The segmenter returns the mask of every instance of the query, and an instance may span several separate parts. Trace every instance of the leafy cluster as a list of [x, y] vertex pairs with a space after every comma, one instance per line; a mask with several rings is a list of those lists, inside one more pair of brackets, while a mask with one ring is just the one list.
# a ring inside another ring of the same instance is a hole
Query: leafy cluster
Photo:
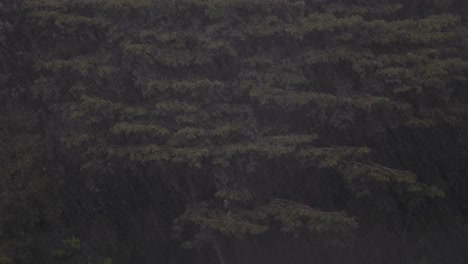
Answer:
[[[463, 253], [458, 253], [467, 243], [468, 183], [466, 179], [467, 168], [468, 110], [468, 32], [466, 6], [462, 1], [443, 0], [411, 1], [383, 0], [159, 0], [23, 0], [0, 4], [0, 103], [0, 263], [188, 263], [273, 263], [301, 251], [326, 261], [362, 263], [440, 263], [436, 255], [450, 257], [453, 263], [462, 263]], [[285, 243], [300, 243], [295, 249], [271, 252]], [[255, 249], [269, 251], [269, 257], [257, 257]], [[199, 253], [180, 251], [180, 243], [186, 248], [197, 248]], [[331, 248], [340, 254], [323, 255]]]

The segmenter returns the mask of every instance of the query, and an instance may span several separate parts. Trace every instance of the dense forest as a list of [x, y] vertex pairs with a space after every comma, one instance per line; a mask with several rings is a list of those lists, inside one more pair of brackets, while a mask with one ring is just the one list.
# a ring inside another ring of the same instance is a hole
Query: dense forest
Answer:
[[167, 263], [172, 264], [301, 264], [305, 263], [392, 264], [461, 264], [468, 260], [468, 0], [0, 0], [0, 264], [44, 263], [87, 264]]

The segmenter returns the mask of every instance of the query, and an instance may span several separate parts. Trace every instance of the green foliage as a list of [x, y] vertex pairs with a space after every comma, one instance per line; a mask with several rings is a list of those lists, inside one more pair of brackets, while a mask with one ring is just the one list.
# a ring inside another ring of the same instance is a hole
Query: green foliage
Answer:
[[[385, 263], [377, 251], [387, 252], [389, 263], [415, 262], [438, 253], [426, 245], [444, 245], [442, 226], [453, 226], [453, 234], [466, 222], [467, 200], [467, 161], [468, 67], [466, 5], [462, 1], [278, 0], [68, 0], [24, 0], [0, 4], [0, 263], [81, 263], [85, 258], [91, 263], [216, 263], [203, 250], [199, 259], [184, 256], [169, 240], [170, 226], [184, 247], [206, 250], [211, 245], [221, 264], [230, 255], [235, 263], [257, 262], [253, 253], [236, 262], [233, 255], [243, 255], [239, 243], [263, 243], [264, 247], [301, 241], [318, 241], [313, 248], [297, 247], [297, 251], [324, 251], [344, 247], [346, 252], [338, 261]], [[439, 252], [446, 256], [468, 244], [462, 234], [453, 249]], [[424, 243], [417, 240], [421, 235], [434, 236]], [[354, 250], [359, 258], [347, 258]], [[283, 255], [296, 255], [284, 249]]]
[[70, 257], [79, 252], [80, 248], [81, 248], [80, 241], [79, 239], [74, 236], [73, 236], [68, 239], [63, 240], [62, 243], [61, 247], [58, 249], [54, 249], [51, 253], [52, 257], [60, 259], [65, 259]]
[[268, 206], [260, 209], [259, 215], [263, 218], [264, 217], [272, 218], [276, 221], [280, 222], [282, 226], [282, 231], [289, 233], [293, 233], [298, 236], [304, 233], [304, 230], [314, 233], [345, 233], [355, 229], [358, 227], [358, 223], [352, 218], [341, 212], [326, 213], [300, 204], [283, 204], [285, 203], [280, 201]]

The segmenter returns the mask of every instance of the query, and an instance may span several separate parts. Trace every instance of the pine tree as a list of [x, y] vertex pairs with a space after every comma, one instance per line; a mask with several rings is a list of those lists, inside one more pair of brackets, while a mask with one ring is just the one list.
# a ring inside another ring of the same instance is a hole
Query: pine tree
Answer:
[[[57, 263], [85, 261], [126, 263], [154, 261], [216, 263], [282, 262], [303, 263], [300, 256], [373, 263], [415, 261], [424, 261], [418, 247], [428, 249], [444, 243], [436, 241], [444, 231], [427, 217], [432, 213], [444, 218], [444, 225], [465, 223], [466, 197], [466, 151], [467, 82], [468, 64], [466, 15], [461, 11], [464, 3], [455, 1], [380, 1], [195, 0], [98, 0], [25, 0], [17, 11], [14, 4], [1, 6], [1, 14], [7, 14], [2, 33], [3, 62], [1, 79], [6, 102], [14, 102], [15, 89], [20, 89], [21, 105], [2, 107], [5, 140], [5, 175], [30, 172], [41, 166], [60, 175], [60, 183], [51, 183], [52, 176], [27, 176], [43, 182], [37, 195], [42, 195], [45, 188], [56, 188], [60, 199], [60, 215], [40, 216], [41, 222], [58, 227], [39, 237], [55, 245], [34, 257]], [[173, 235], [185, 248], [212, 249], [217, 259], [184, 257], [169, 239]], [[20, 12], [21, 23], [13, 24], [14, 12]], [[460, 220], [448, 220], [452, 212], [459, 212]], [[30, 205], [24, 211], [41, 215], [44, 210], [32, 211]], [[261, 257], [255, 255], [255, 249], [272, 255]], [[21, 263], [21, 258], [6, 254], [7, 258]], [[25, 56], [7, 57], [13, 53], [24, 52]], [[283, 251], [271, 252], [286, 245], [292, 245]], [[355, 259], [350, 259], [349, 251], [356, 251]], [[31, 230], [39, 230], [32, 219]], [[445, 209], [453, 201], [453, 209]]]

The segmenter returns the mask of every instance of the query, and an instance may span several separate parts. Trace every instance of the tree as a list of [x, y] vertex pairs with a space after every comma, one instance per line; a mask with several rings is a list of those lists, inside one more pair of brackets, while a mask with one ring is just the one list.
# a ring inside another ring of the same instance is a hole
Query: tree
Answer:
[[[375, 1], [205, 0], [149, 1], [145, 0], [89, 1], [26, 0], [1, 7], [11, 31], [4, 31], [3, 76], [7, 106], [2, 108], [9, 122], [25, 124], [27, 129], [9, 126], [5, 129], [6, 164], [12, 164], [17, 154], [29, 162], [18, 167], [22, 173], [35, 172], [17, 179], [29, 183], [40, 178], [43, 185], [26, 198], [28, 204], [39, 196], [42, 206], [33, 211], [31, 203], [25, 206], [25, 212], [39, 214], [27, 230], [42, 234], [29, 239], [33, 245], [55, 244], [50, 248], [31, 249], [25, 259], [9, 255], [10, 260], [29, 262], [35, 258], [45, 262], [82, 262], [149, 263], [159, 259], [170, 263], [193, 262], [208, 263], [304, 263], [304, 259], [378, 263], [437, 262], [436, 254], [461, 264], [464, 255], [454, 253], [468, 242], [465, 235], [455, 238], [454, 234], [465, 229], [452, 226], [466, 223], [466, 151], [467, 81], [466, 18], [460, 1]], [[186, 248], [200, 249], [201, 253], [181, 251], [171, 235]], [[54, 204], [45, 197], [56, 197], [60, 205]], [[29, 119], [22, 119], [16, 112], [23, 111]], [[21, 235], [9, 233], [4, 241]], [[11, 134], [20, 139], [11, 145]], [[55, 231], [42, 227], [54, 224]]]

